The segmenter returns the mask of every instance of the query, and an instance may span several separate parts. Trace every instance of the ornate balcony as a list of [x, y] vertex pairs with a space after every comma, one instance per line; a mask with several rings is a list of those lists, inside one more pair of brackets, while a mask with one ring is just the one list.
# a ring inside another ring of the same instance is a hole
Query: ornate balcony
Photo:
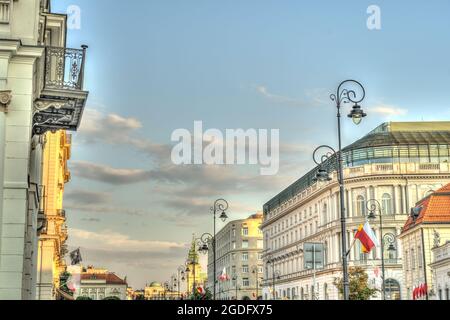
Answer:
[[61, 129], [72, 131], [76, 131], [78, 129], [87, 98], [89, 92], [83, 91], [85, 61], [87, 46], [82, 46], [82, 49], [73, 49], [61, 47], [45, 47], [45, 58], [42, 65], [42, 88], [40, 92], [39, 97], [35, 102], [35, 108], [36, 112], [33, 119], [33, 130], [34, 134], [42, 134], [48, 131], [55, 131]]

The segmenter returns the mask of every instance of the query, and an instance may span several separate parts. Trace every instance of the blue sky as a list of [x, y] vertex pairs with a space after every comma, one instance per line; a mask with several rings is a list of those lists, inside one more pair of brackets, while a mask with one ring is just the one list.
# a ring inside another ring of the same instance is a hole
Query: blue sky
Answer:
[[[185, 1], [53, 0], [53, 12], [65, 13], [71, 4], [81, 8], [81, 29], [68, 31], [68, 47], [89, 44], [85, 86], [91, 93], [80, 132], [75, 135], [71, 165], [73, 177], [66, 190], [71, 246], [81, 246], [86, 263], [105, 266], [127, 276], [133, 286], [140, 287], [153, 280], [165, 281], [186, 258], [185, 246], [194, 233], [211, 232], [210, 205], [219, 196], [230, 200], [230, 217], [241, 218], [260, 210], [263, 204], [312, 166], [311, 153], [315, 146], [325, 143], [336, 145], [335, 109], [328, 98], [342, 79], [354, 78], [364, 83], [368, 96], [363, 105], [369, 116], [358, 128], [349, 121], [344, 122], [344, 142], [350, 143], [385, 121], [447, 120], [450, 116], [450, 2], [446, 0], [422, 1], [273, 1], [265, 0], [229, 1], [195, 0]], [[202, 120], [206, 128], [253, 128], [280, 129], [280, 142], [287, 147], [282, 153], [280, 174], [275, 177], [260, 177], [256, 168], [225, 167], [221, 168], [172, 167], [167, 152], [172, 131], [179, 128], [192, 129], [194, 120]], [[381, 30], [369, 30], [366, 25], [369, 5], [378, 5], [381, 10]]]

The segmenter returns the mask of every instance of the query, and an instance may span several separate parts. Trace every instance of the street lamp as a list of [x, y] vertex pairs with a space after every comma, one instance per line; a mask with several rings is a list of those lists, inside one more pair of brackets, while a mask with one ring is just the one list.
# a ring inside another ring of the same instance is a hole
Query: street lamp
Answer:
[[368, 200], [366, 205], [369, 213], [368, 215], [368, 219], [375, 220], [378, 212], [380, 226], [381, 244], [381, 251], [382, 273], [382, 296], [383, 300], [386, 300], [385, 276], [385, 264], [384, 255], [385, 243], [388, 243], [389, 245], [387, 250], [390, 252], [396, 252], [395, 244], [396, 238], [394, 234], [390, 233], [383, 235], [382, 207], [379, 201], [375, 199]]
[[275, 270], [275, 259], [269, 259], [267, 262], [267, 264], [272, 264], [272, 292], [273, 300], [276, 300], [276, 295], [275, 290], [276, 280], [280, 280], [281, 278], [281, 274], [279, 270]]
[[213, 241], [213, 236], [209, 233], [205, 233], [199, 238], [195, 239], [197, 245], [199, 249], [198, 250], [199, 253], [204, 254], [206, 255], [209, 251], [209, 245], [207, 245]]
[[259, 266], [256, 265], [252, 267], [252, 272], [255, 276], [256, 286], [256, 294], [255, 296], [256, 300], [259, 300], [259, 290], [258, 286], [259, 278]]
[[235, 283], [235, 300], [238, 300], [238, 276], [236, 273], [234, 276], [233, 274], [232, 281], [236, 282]]
[[213, 299], [216, 300], [216, 276], [217, 278], [216, 269], [216, 216], [220, 213], [220, 218], [222, 222], [225, 222], [228, 218], [226, 211], [227, 211], [229, 206], [227, 201], [223, 199], [217, 199], [214, 203], [213, 208], [212, 206], [211, 211], [213, 214], [213, 236], [212, 240], [213, 252]]
[[185, 276], [184, 278], [185, 272], [185, 268], [187, 268], [183, 265], [181, 265], [177, 268], [178, 278], [177, 276], [178, 283], [178, 287], [177, 285], [179, 299], [181, 300], [181, 287], [180, 283], [185, 281]]
[[[345, 211], [344, 186], [343, 165], [342, 149], [341, 126], [341, 109], [344, 103], [354, 103], [352, 110], [348, 115], [356, 125], [360, 124], [363, 118], [367, 116], [359, 104], [365, 99], [366, 93], [364, 88], [361, 83], [355, 80], [345, 80], [339, 85], [335, 94], [330, 95], [331, 100], [336, 104], [337, 111], [338, 147], [339, 147], [338, 152], [327, 146], [325, 146], [332, 150], [336, 157], [338, 169], [338, 180], [340, 187], [340, 204], [341, 226], [341, 241], [343, 274], [343, 291], [345, 300], [349, 300], [349, 284], [347, 258], [346, 224]], [[322, 167], [318, 170], [317, 179], [320, 181], [331, 181], [327, 171]], [[354, 91], [356, 90], [349, 87], [351, 85], [358, 87], [360, 92]]]

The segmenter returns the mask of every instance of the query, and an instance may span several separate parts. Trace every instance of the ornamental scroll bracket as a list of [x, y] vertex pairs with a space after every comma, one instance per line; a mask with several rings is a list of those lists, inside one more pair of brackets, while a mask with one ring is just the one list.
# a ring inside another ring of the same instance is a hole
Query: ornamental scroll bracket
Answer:
[[75, 106], [76, 102], [72, 100], [39, 100], [34, 103], [35, 111], [33, 117], [33, 134], [41, 135], [49, 131], [55, 132], [60, 129], [66, 129], [73, 123], [75, 114]]

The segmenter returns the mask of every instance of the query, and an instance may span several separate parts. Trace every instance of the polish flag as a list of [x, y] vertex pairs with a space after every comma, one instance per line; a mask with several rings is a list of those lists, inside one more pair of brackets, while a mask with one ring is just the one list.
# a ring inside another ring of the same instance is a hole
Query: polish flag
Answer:
[[199, 294], [204, 295], [205, 293], [205, 291], [203, 287], [198, 287], [197, 290]]
[[356, 234], [355, 235], [355, 239], [358, 239], [361, 243], [362, 247], [362, 251], [365, 253], [370, 253], [373, 248], [377, 246], [380, 246], [379, 242], [370, 225], [368, 221], [364, 225], [360, 225]]
[[229, 278], [226, 272], [226, 268], [224, 268], [221, 275], [218, 278], [219, 281], [225, 281], [229, 280]]

